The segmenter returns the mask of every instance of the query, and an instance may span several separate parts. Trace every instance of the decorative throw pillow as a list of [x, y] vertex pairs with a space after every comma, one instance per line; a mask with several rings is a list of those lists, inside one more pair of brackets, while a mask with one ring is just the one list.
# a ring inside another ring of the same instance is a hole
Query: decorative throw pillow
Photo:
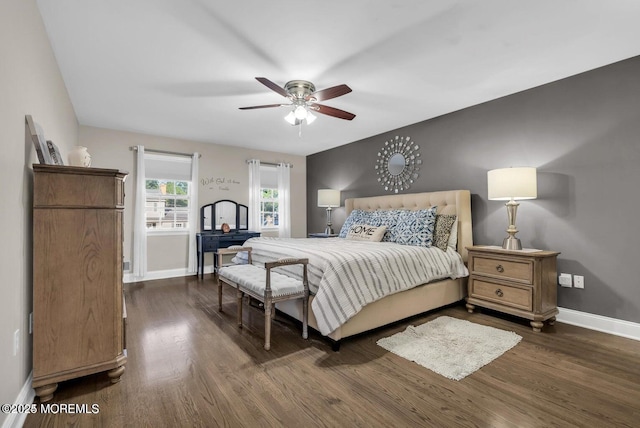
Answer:
[[378, 226], [382, 225], [379, 220], [377, 212], [373, 211], [366, 211], [357, 209], [352, 211], [348, 217], [340, 230], [339, 237], [346, 238], [350, 228], [356, 224], [367, 224], [373, 226]]
[[446, 251], [448, 246], [452, 228], [456, 222], [457, 216], [455, 215], [440, 214], [436, 216], [434, 231], [433, 236], [433, 245], [439, 248], [443, 251]]
[[453, 249], [457, 251], [457, 247], [458, 241], [457, 243], [458, 231], [458, 220], [456, 220], [453, 225], [451, 229], [450, 238], [449, 236], [448, 246]]
[[413, 211], [409, 210], [395, 210], [377, 211], [379, 223], [378, 224], [387, 226], [387, 231], [384, 236], [383, 241], [393, 242], [404, 245], [422, 246], [427, 247], [431, 246], [437, 207], [426, 209]]
[[386, 230], [386, 226], [375, 226], [359, 224], [354, 224], [349, 230], [345, 239], [362, 241], [381, 242]]
[[340, 231], [339, 236], [341, 238], [345, 238], [351, 226], [357, 223], [361, 223], [360, 218], [365, 211], [355, 209], [351, 212], [345, 221]]

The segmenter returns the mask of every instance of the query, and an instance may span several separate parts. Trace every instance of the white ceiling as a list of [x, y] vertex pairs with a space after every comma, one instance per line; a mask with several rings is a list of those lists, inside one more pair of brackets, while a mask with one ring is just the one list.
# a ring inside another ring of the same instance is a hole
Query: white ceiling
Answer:
[[[556, 80], [640, 54], [640, 0], [520, 0], [348, 0], [242, 0], [37, 0], [49, 37], [80, 124], [214, 143], [303, 155], [312, 154]], [[259, 75], [282, 85], [293, 79], [311, 80], [318, 90], [346, 83], [354, 92], [322, 103], [357, 114], [352, 122], [318, 114], [316, 122], [301, 131], [284, 122], [286, 107], [241, 111], [238, 107], [287, 102], [254, 79]]]

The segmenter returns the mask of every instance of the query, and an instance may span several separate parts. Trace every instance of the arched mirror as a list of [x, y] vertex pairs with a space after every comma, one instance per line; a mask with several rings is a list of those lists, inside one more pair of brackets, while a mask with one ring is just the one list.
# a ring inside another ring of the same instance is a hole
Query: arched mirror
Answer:
[[387, 140], [382, 148], [378, 153], [378, 158], [375, 166], [378, 182], [383, 186], [385, 190], [395, 193], [409, 189], [414, 182], [419, 176], [418, 172], [422, 162], [420, 158], [419, 146], [410, 140], [410, 137], [402, 137], [396, 136], [394, 138]]
[[222, 230], [222, 224], [227, 223], [230, 229], [232, 230], [236, 229], [236, 224], [237, 205], [235, 202], [228, 200], [221, 200], [213, 204], [214, 208], [213, 207], [214, 216], [215, 230]]
[[201, 232], [222, 232], [222, 225], [226, 223], [231, 231], [244, 230], [248, 230], [248, 207], [231, 200], [219, 200], [214, 203], [205, 205], [201, 207]]
[[208, 204], [201, 207], [201, 232], [207, 231], [211, 231], [212, 229], [213, 208], [213, 204]]
[[240, 204], [238, 204], [238, 229], [243, 230], [248, 230], [248, 207], [244, 205]]

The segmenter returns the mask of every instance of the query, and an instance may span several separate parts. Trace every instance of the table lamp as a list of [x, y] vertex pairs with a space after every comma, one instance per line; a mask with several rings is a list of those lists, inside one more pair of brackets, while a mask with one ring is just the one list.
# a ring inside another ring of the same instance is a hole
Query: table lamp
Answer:
[[331, 214], [332, 208], [340, 206], [340, 191], [332, 189], [318, 189], [318, 201], [317, 203], [318, 207], [326, 207], [327, 217], [327, 225], [325, 230], [325, 234], [330, 235], [334, 233], [332, 227], [331, 218]]
[[535, 199], [537, 196], [537, 183], [536, 168], [532, 167], [519, 167], [515, 168], [506, 168], [490, 170], [487, 175], [488, 179], [488, 200], [506, 200], [509, 228], [505, 231], [510, 235], [503, 242], [502, 248], [512, 250], [521, 250], [522, 246], [520, 240], [514, 236], [518, 231], [515, 225], [517, 209], [520, 204], [516, 200]]

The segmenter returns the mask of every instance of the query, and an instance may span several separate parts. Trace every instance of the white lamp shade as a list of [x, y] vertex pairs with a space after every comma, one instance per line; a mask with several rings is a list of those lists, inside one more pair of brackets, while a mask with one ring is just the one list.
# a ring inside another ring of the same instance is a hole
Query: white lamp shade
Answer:
[[318, 189], [318, 207], [340, 207], [340, 191], [332, 189]]
[[295, 125], [296, 119], [295, 115], [293, 111], [290, 111], [286, 117], [285, 115], [285, 120], [292, 125]]
[[506, 168], [490, 170], [487, 174], [488, 182], [488, 200], [510, 200], [512, 197], [514, 200], [525, 199], [535, 199], [537, 196], [537, 172], [535, 167], [519, 167], [515, 168]]

